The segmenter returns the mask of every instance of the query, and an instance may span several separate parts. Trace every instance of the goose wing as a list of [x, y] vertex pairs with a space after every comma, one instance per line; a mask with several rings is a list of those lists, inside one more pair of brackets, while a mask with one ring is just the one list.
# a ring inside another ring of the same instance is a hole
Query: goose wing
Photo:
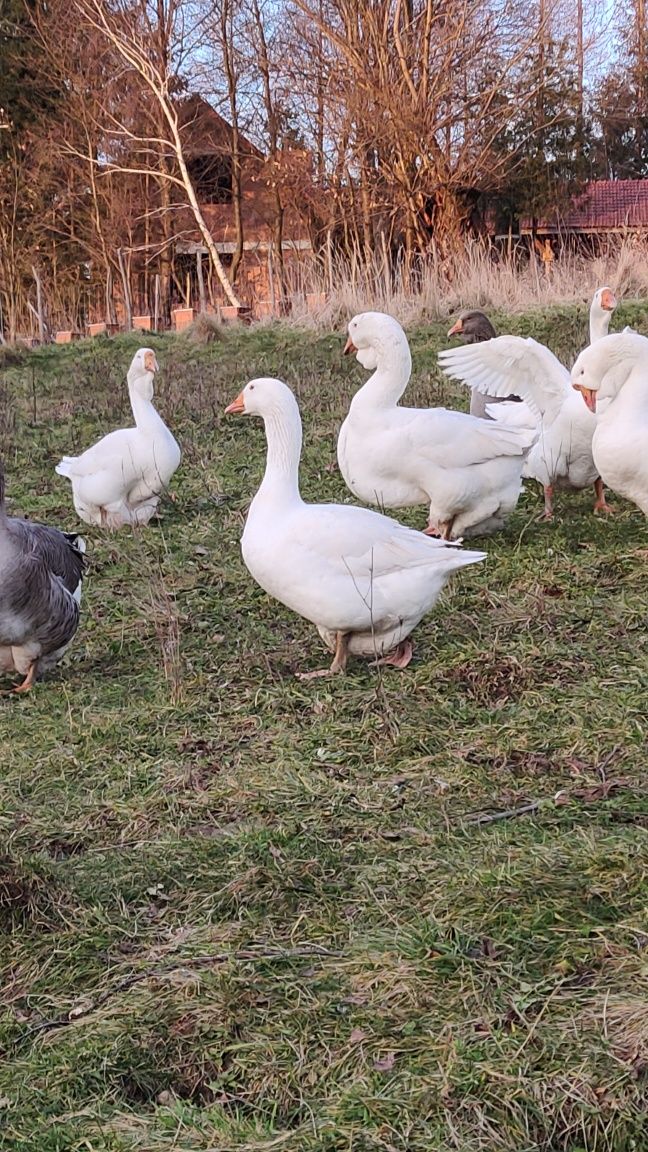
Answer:
[[444, 350], [439, 355], [439, 362], [445, 374], [463, 382], [473, 389], [496, 396], [506, 397], [512, 394], [520, 396], [535, 415], [545, 422], [551, 422], [558, 414], [565, 400], [571, 393], [569, 372], [548, 348], [532, 339], [506, 335], [486, 342]]
[[424, 410], [397, 408], [400, 451], [405, 458], [418, 456], [435, 462], [440, 467], [456, 469], [488, 462], [503, 456], [521, 457], [534, 439], [528, 429], [512, 427], [459, 412], [438, 408]]
[[85, 542], [82, 536], [72, 533], [66, 533], [55, 528], [25, 520], [14, 519], [8, 521], [9, 533], [18, 553], [32, 564], [40, 565], [44, 570], [60, 580], [67, 591], [74, 593], [78, 588], [83, 578], [85, 567]]
[[355, 578], [378, 578], [400, 571], [420, 566], [452, 570], [482, 560], [486, 554], [462, 549], [457, 542], [449, 543], [409, 528], [378, 512], [350, 505], [304, 505], [300, 517], [300, 541], [312, 552], [343, 567]]
[[0, 643], [21, 644], [32, 642], [39, 645], [42, 656], [58, 652], [71, 641], [79, 625], [81, 586], [85, 565], [85, 543], [81, 537], [39, 524], [15, 519], [6, 519], [0, 555]]

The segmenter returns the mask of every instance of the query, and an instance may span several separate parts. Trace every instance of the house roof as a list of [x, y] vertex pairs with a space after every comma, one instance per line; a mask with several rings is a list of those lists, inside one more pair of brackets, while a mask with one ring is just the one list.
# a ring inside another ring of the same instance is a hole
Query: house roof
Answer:
[[[648, 179], [636, 180], [594, 181], [587, 184], [583, 192], [573, 200], [571, 207], [553, 216], [537, 220], [535, 226], [536, 231], [549, 233], [568, 232], [590, 233], [595, 232], [623, 231], [627, 229], [648, 229]], [[520, 220], [520, 234], [528, 234], [533, 230], [531, 217]]]
[[[183, 132], [185, 144], [185, 153], [189, 159], [200, 156], [219, 155], [232, 152], [232, 127], [202, 96], [191, 94], [178, 101], [176, 106], [180, 126]], [[261, 161], [264, 157], [262, 152], [240, 132], [239, 135], [239, 147], [243, 156]]]

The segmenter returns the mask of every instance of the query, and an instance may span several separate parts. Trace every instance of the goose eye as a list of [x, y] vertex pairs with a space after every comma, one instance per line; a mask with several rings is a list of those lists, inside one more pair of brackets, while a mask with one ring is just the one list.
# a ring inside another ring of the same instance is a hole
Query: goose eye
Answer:
[[249, 385], [250, 391], [254, 390], [255, 386], [254, 384], [251, 384]]

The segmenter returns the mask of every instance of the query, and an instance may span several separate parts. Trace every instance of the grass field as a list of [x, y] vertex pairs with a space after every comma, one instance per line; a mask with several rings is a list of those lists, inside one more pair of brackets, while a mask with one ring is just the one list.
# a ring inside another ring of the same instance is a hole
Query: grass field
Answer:
[[[648, 791], [645, 720], [648, 677], [646, 523], [638, 510], [612, 497], [618, 514], [603, 522], [591, 516], [592, 493], [560, 495], [554, 524], [539, 523], [542, 500], [531, 483], [507, 532], [487, 540], [488, 561], [459, 575], [415, 634], [415, 658], [406, 673], [352, 662], [348, 676], [302, 684], [293, 671], [321, 666], [325, 655], [315, 629], [266, 597], [246, 574], [238, 547], [246, 508], [264, 469], [264, 440], [260, 422], [223, 417], [223, 409], [250, 376], [277, 373], [298, 391], [306, 426], [302, 484], [305, 497], [350, 500], [335, 466], [335, 435], [351, 393], [366, 374], [341, 356], [344, 338], [277, 327], [231, 332], [207, 348], [171, 337], [152, 337], [160, 361], [159, 406], [182, 443], [184, 458], [158, 522], [138, 534], [85, 531], [91, 558], [81, 629], [62, 666], [28, 697], [0, 701], [1, 780], [0, 787], [0, 1147], [24, 1152], [214, 1150], [348, 1152], [641, 1152], [648, 1145]], [[124, 376], [137, 340], [127, 337], [6, 357], [0, 381], [0, 433], [11, 509], [70, 528], [76, 526], [68, 483], [53, 473], [57, 459], [120, 423], [129, 411]], [[466, 404], [435, 368], [445, 324], [413, 331], [413, 401]], [[543, 338], [566, 359], [588, 339], [584, 308], [513, 318], [514, 330]], [[626, 305], [613, 320], [648, 331], [647, 307]], [[422, 508], [402, 515], [412, 526], [426, 522]]]

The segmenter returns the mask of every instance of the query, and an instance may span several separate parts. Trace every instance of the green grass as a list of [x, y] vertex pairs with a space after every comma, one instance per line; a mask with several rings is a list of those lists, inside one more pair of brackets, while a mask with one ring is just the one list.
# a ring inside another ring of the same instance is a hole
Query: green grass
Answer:
[[[208, 349], [153, 336], [161, 367], [159, 405], [183, 445], [184, 458], [158, 522], [136, 535], [85, 531], [91, 558], [81, 629], [62, 666], [27, 698], [1, 701], [0, 866], [0, 1147], [28, 1152], [270, 1149], [291, 1152], [531, 1152], [639, 1152], [646, 1147], [648, 1059], [646, 688], [646, 521], [619, 498], [614, 519], [593, 518], [591, 493], [560, 494], [555, 524], [540, 524], [541, 497], [531, 483], [505, 533], [487, 540], [488, 562], [459, 575], [415, 635], [415, 659], [405, 674], [353, 661], [347, 676], [303, 684], [293, 671], [319, 667], [326, 658], [315, 630], [261, 593], [242, 565], [238, 544], [246, 508], [263, 472], [264, 444], [260, 423], [223, 417], [223, 409], [252, 375], [279, 374], [297, 390], [306, 424], [302, 484], [306, 498], [350, 499], [335, 467], [335, 432], [363, 371], [341, 356], [343, 338], [278, 327], [228, 333]], [[128, 411], [124, 375], [137, 340], [124, 338], [36, 351], [7, 362], [0, 378], [0, 429], [12, 508], [73, 529], [69, 485], [52, 470], [58, 458], [118, 424]], [[435, 368], [444, 329], [437, 325], [413, 332], [414, 400], [466, 404]], [[514, 318], [515, 330], [543, 338], [565, 359], [587, 340], [585, 308]], [[475, 817], [533, 803], [533, 813], [482, 824]], [[642, 307], [624, 306], [614, 323], [647, 328]], [[425, 508], [402, 514], [420, 526]]]

